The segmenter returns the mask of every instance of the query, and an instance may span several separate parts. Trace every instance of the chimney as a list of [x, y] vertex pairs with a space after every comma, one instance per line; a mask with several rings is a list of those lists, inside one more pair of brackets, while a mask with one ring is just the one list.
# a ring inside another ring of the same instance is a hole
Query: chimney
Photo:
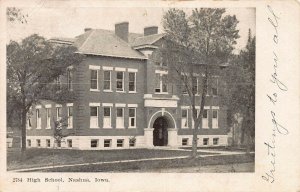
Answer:
[[148, 26], [150, 27], [145, 27], [144, 30], [144, 36], [153, 35], [154, 34], [158, 34], [158, 26]]
[[92, 30], [92, 28], [85, 28], [84, 31], [85, 32]]
[[115, 33], [118, 37], [127, 42], [128, 42], [129, 25], [129, 22], [123, 22], [115, 24]]

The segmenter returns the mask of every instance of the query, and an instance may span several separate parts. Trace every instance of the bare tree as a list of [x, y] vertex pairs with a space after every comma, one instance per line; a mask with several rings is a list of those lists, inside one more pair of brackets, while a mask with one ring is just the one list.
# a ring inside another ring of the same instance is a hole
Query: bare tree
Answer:
[[[192, 115], [194, 123], [192, 149], [192, 157], [196, 159], [197, 153], [197, 138], [199, 130], [202, 128], [202, 119], [207, 92], [208, 92], [207, 87], [208, 81], [214, 73], [217, 70], [226, 63], [228, 58], [232, 52], [236, 43], [236, 39], [239, 38], [238, 31], [236, 28], [238, 21], [235, 16], [226, 15], [226, 9], [221, 9], [202, 8], [200, 9], [194, 9], [189, 17], [183, 10], [175, 9], [171, 9], [166, 12], [163, 17], [163, 26], [166, 33], [166, 44], [162, 50], [163, 54], [168, 65], [175, 72], [173, 75], [173, 79], [182, 84], [181, 89], [184, 89], [188, 95], [190, 106], [192, 110]], [[199, 73], [198, 77], [202, 83], [199, 90], [195, 90], [196, 84], [195, 77], [195, 73]], [[196, 102], [200, 102], [200, 109], [197, 114]]]

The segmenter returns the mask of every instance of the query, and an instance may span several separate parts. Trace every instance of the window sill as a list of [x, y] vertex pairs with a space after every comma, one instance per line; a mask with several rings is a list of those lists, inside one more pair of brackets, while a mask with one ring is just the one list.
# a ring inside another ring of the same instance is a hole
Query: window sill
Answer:
[[162, 95], [166, 95], [170, 93], [166, 92], [155, 92], [155, 94]]
[[103, 90], [103, 92], [114, 92], [111, 90]]
[[51, 129], [51, 127], [47, 127], [44, 129]]
[[103, 129], [112, 129], [112, 127], [103, 127]]
[[117, 93], [125, 93], [125, 91], [118, 91], [116, 90]]
[[41, 130], [41, 127], [38, 127], [35, 129], [40, 130]]
[[136, 127], [128, 127], [128, 129], [136, 129]]
[[127, 93], [138, 93], [135, 91], [130, 91]]
[[212, 127], [212, 129], [219, 129], [219, 127]]
[[125, 129], [125, 127], [116, 127], [116, 129]]
[[73, 127], [67, 127], [67, 129], [73, 129]]
[[100, 92], [100, 90], [96, 89], [90, 89], [91, 92]]

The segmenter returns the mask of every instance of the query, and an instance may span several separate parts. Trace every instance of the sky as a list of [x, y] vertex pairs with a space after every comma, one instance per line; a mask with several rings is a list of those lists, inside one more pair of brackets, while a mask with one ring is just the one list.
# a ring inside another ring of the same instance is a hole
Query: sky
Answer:
[[[142, 7], [136, 8], [100, 7], [102, 8], [23, 8], [21, 12], [28, 15], [26, 24], [17, 23], [17, 22], [7, 24], [7, 34], [8, 40], [14, 40], [18, 41], [34, 33], [38, 34], [47, 38], [56, 37], [74, 37], [83, 33], [84, 28], [96, 28], [114, 30], [114, 24], [120, 22], [125, 21], [129, 22], [129, 32], [143, 33], [144, 26], [159, 26], [159, 32], [163, 32], [163, 29], [161, 21], [164, 12], [169, 9], [165, 7], [161, 8], [157, 7], [153, 8], [146, 8]], [[240, 37], [237, 41], [236, 50], [242, 49], [247, 44], [248, 29], [250, 28], [255, 35], [255, 8], [226, 8], [226, 14], [235, 15], [239, 21], [238, 27]], [[189, 13], [189, 9], [185, 9]]]

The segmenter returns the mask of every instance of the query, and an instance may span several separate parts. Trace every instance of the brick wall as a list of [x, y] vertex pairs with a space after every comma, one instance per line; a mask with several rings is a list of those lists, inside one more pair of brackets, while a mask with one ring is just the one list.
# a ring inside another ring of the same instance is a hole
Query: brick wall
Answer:
[[[143, 107], [143, 98], [145, 90], [144, 82], [145, 66], [145, 61], [141, 60], [125, 59], [121, 58], [99, 57], [87, 57], [80, 66], [76, 72], [76, 92], [79, 94], [76, 102], [76, 106], [74, 114], [77, 133], [76, 135], [143, 135], [144, 121], [145, 117]], [[103, 129], [103, 108], [101, 104], [108, 103], [136, 104], [138, 105], [136, 113], [137, 119], [137, 129], [132, 128], [128, 129], [128, 108], [126, 105], [124, 112], [125, 129], [116, 129], [116, 124], [115, 120], [116, 114], [115, 105], [111, 109], [112, 129]], [[90, 129], [89, 125], [90, 123], [90, 110], [89, 103], [100, 103], [99, 112], [99, 129]], [[100, 66], [100, 69], [98, 73], [99, 91], [95, 92], [90, 91], [90, 76], [89, 65]], [[103, 66], [114, 67], [111, 71], [111, 80], [112, 92], [107, 93], [103, 91]], [[125, 92], [123, 93], [116, 92], [116, 67], [127, 69], [124, 73], [124, 84]], [[138, 70], [136, 74], [136, 93], [128, 93], [128, 68]]]

